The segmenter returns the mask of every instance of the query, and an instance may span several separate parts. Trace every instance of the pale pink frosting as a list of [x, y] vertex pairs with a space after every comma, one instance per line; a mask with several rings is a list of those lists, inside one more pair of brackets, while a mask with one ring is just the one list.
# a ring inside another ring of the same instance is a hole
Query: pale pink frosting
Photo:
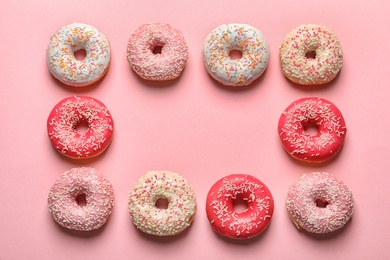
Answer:
[[[79, 168], [73, 168], [65, 172], [59, 177], [51, 188], [48, 197], [48, 208], [54, 220], [60, 225], [69, 229], [81, 231], [88, 231], [100, 228], [108, 219], [112, 211], [114, 204], [114, 193], [113, 188], [109, 180], [93, 168], [89, 167], [81, 167]], [[85, 195], [86, 205], [78, 205], [77, 198], [81, 194]]]
[[[127, 47], [127, 57], [132, 69], [142, 78], [148, 80], [157, 80], [161, 81], [174, 79], [180, 75], [186, 64], [188, 57], [188, 47], [182, 32], [168, 24], [156, 22], [142, 25], [130, 36]], [[153, 52], [156, 47], [161, 47], [161, 53], [154, 54]]]
[[[261, 233], [270, 224], [274, 209], [274, 203], [273, 198], [268, 188], [259, 180], [253, 176], [242, 174], [232, 174], [217, 181], [211, 188], [208, 194], [206, 202], [206, 210], [207, 216], [214, 231], [226, 237], [236, 239], [247, 239], [255, 236]], [[241, 199], [247, 202], [247, 208], [242, 212], [234, 212], [234, 200]]]
[[[296, 159], [308, 162], [315, 162], [317, 163], [326, 161], [337, 155], [340, 151], [343, 145], [347, 130], [344, 119], [339, 109], [332, 103], [326, 99], [314, 97], [300, 99], [295, 101], [287, 107], [280, 117], [278, 125], [278, 130], [280, 138], [285, 149], [290, 155]], [[317, 134], [312, 135], [305, 131], [305, 126], [312, 125], [318, 128]]]
[[[49, 115], [47, 122], [47, 129], [50, 140], [55, 148], [62, 154], [71, 158], [78, 159], [88, 158], [96, 156], [103, 152], [107, 148], [111, 141], [114, 127], [114, 123], [111, 114], [103, 103], [96, 99], [86, 96], [72, 96], [62, 100], [54, 107]], [[77, 125], [82, 122], [88, 123], [88, 130], [84, 133], [78, 133], [76, 130]]]
[[[343, 227], [349, 220], [352, 216], [354, 211], [354, 201], [352, 193], [348, 187], [340, 180], [335, 175], [324, 172], [314, 172], [305, 174], [296, 180], [290, 188], [287, 195], [286, 202], [287, 211], [296, 226], [311, 233], [322, 234], [333, 232]], [[319, 207], [316, 203], [317, 199], [327, 206]]]

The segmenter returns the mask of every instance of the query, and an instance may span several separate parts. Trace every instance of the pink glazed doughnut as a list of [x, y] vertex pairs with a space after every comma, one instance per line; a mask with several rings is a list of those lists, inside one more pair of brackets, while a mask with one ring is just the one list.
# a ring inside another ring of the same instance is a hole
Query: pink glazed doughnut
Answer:
[[[52, 144], [61, 154], [74, 159], [81, 159], [94, 157], [100, 154], [107, 148], [111, 141], [113, 133], [114, 125], [113, 120], [110, 113], [104, 104], [100, 100], [85, 96], [72, 96], [64, 99], [57, 104], [52, 110], [48, 117], [47, 124], [48, 135]], [[84, 133], [77, 133], [76, 127], [83, 122], [88, 124], [88, 130]]]
[[[332, 103], [326, 99], [315, 97], [303, 98], [295, 101], [287, 107], [280, 117], [278, 125], [278, 132], [284, 148], [294, 159], [312, 163], [320, 163], [329, 160], [339, 153], [344, 143], [345, 136], [347, 131], [344, 119], [339, 109]], [[317, 128], [317, 133], [313, 135], [309, 134], [306, 130], [308, 126], [313, 126]]]
[[334, 175], [326, 172], [314, 172], [305, 174], [296, 180], [290, 188], [287, 194], [286, 203], [287, 210], [290, 217], [298, 229], [302, 229], [310, 233], [319, 234], [324, 234], [332, 232], [342, 228], [349, 220], [352, 216], [354, 211], [354, 201], [352, 193], [348, 187]]
[[285, 38], [280, 47], [280, 58], [283, 74], [290, 80], [295, 83], [303, 85], [316, 85], [328, 83], [334, 79], [341, 69], [343, 61], [343, 52], [339, 41], [336, 35], [329, 29], [323, 26], [308, 24], [304, 24], [291, 31]]
[[130, 36], [127, 47], [127, 57], [132, 69], [142, 78], [148, 80], [153, 80], [162, 81], [175, 79], [180, 75], [186, 64], [188, 57], [188, 47], [182, 32], [168, 24], [156, 22], [142, 25]]
[[[219, 180], [211, 187], [206, 200], [206, 211], [208, 219], [214, 231], [219, 234], [229, 238], [242, 240], [251, 238], [261, 233], [269, 225], [274, 209], [274, 203], [273, 198], [268, 188], [259, 180], [252, 176], [243, 174], [232, 174]], [[241, 199], [247, 202], [247, 210], [238, 213], [234, 211], [234, 200]]]
[[[108, 219], [112, 211], [114, 204], [114, 192], [111, 183], [100, 173], [93, 168], [87, 167], [81, 167], [79, 168], [73, 168], [65, 172], [59, 177], [51, 188], [48, 197], [48, 208], [54, 220], [60, 225], [69, 229], [81, 231], [90, 231], [100, 228]], [[85, 205], [81, 205], [78, 201], [81, 195], [85, 197]]]

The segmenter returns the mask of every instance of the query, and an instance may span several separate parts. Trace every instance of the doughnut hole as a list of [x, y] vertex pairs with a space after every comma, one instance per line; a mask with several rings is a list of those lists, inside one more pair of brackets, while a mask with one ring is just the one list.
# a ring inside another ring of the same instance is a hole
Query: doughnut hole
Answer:
[[81, 135], [86, 133], [88, 131], [89, 127], [89, 126], [88, 122], [84, 121], [82, 121], [78, 123], [77, 124], [75, 127], [75, 131], [79, 134]]
[[305, 53], [305, 57], [308, 59], [315, 59], [316, 57], [316, 52], [314, 49], [313, 51], [309, 51]]
[[320, 208], [326, 208], [326, 206], [330, 203], [324, 199], [320, 198], [319, 198], [314, 201], [317, 207]]
[[317, 125], [313, 123], [309, 123], [305, 125], [304, 126], [304, 131], [311, 136], [316, 136], [318, 134], [319, 130]]
[[246, 199], [242, 198], [237, 198], [233, 200], [233, 209], [235, 213], [240, 213], [246, 211], [248, 208], [248, 204]]
[[169, 200], [167, 198], [163, 197], [159, 198], [158, 198], [155, 203], [156, 208], [161, 209], [167, 209], [169, 205]]
[[163, 44], [158, 44], [154, 46], [154, 48], [153, 46], [151, 50], [154, 55], [161, 54], [162, 52], [162, 50], [164, 46]]
[[86, 55], [86, 51], [85, 49], [81, 49], [76, 51], [75, 50], [74, 55], [75, 59], [81, 61], [85, 59]]
[[242, 51], [237, 49], [234, 49], [230, 51], [228, 55], [229, 55], [229, 57], [233, 60], [238, 60], [242, 58]]
[[87, 204], [86, 195], [83, 193], [79, 194], [76, 198], [76, 202], [78, 206], [82, 207], [86, 205]]

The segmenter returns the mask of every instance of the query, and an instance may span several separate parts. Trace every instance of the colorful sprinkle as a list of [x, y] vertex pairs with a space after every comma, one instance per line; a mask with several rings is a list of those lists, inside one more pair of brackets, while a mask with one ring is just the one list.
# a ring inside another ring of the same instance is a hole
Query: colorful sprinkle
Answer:
[[[100, 228], [108, 219], [111, 214], [114, 204], [114, 190], [109, 180], [93, 168], [89, 167], [82, 167], [78, 168], [73, 168], [65, 172], [59, 177], [51, 188], [48, 197], [48, 208], [54, 220], [60, 225], [69, 229], [81, 231], [88, 231]], [[86, 205], [79, 205], [77, 199], [79, 195], [85, 195]]]
[[[78, 87], [89, 85], [95, 82], [104, 76], [108, 69], [110, 61], [110, 47], [109, 42], [105, 36], [95, 28], [89, 25], [77, 23], [74, 23], [61, 28], [51, 37], [46, 54], [46, 58], [49, 69], [53, 76], [65, 84]], [[85, 49], [86, 55], [83, 60], [77, 60], [73, 53], [81, 49]]]
[[[209, 74], [215, 79], [225, 85], [230, 86], [242, 86], [249, 85], [263, 73], [267, 67], [270, 53], [268, 44], [262, 33], [258, 29], [246, 24], [223, 24], [212, 31], [206, 38], [203, 49], [203, 60]], [[239, 50], [243, 56], [239, 59], [232, 59], [229, 55], [232, 50]]]

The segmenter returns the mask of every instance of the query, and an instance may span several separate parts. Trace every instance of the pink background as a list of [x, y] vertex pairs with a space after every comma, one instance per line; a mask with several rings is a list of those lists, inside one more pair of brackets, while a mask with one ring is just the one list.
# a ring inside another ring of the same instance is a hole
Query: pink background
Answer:
[[[0, 259], [273, 259], [390, 259], [388, 214], [390, 141], [388, 137], [389, 121], [389, 54], [390, 30], [388, 14], [390, 2], [386, 0], [326, 1], [293, 0], [257, 1], [210, 0], [124, 1], [69, 0], [65, 1], [40, 0], [36, 1], [6, 1], [1, 5], [0, 28], [0, 119], [2, 124], [0, 135], [0, 207]], [[127, 212], [127, 196], [135, 181], [148, 170], [176, 170], [193, 184], [197, 196], [198, 210], [192, 226], [185, 233], [173, 238], [157, 238], [144, 235], [136, 230]], [[292, 101], [305, 96], [319, 96], [334, 102], [344, 115], [348, 129], [345, 146], [338, 158], [326, 164], [314, 167], [297, 163], [284, 152], [277, 133], [277, 122], [281, 113]], [[270, 227], [256, 239], [244, 242], [236, 242], [221, 238], [212, 231], [205, 214], [205, 197], [212, 184], [221, 177], [233, 173], [250, 174], [262, 180], [272, 192], [275, 202], [275, 211]], [[285, 195], [292, 182], [302, 174], [311, 171], [327, 171], [338, 175], [354, 192], [356, 210], [352, 221], [338, 234], [326, 239], [317, 239], [299, 232], [288, 218], [284, 204]], [[202, 45], [207, 34], [222, 23], [245, 23], [258, 27], [269, 41], [272, 56], [266, 73], [247, 90], [228, 91], [209, 77], [202, 63]], [[76, 94], [88, 95], [103, 101], [111, 111], [116, 124], [113, 142], [107, 151], [96, 159], [80, 162], [66, 159], [53, 149], [47, 136], [46, 127], [47, 116], [55, 104], [63, 98]], [[71, 232], [61, 228], [53, 221], [47, 207], [48, 191], [60, 174], [70, 168], [83, 165], [95, 167], [109, 178], [115, 189], [115, 208], [107, 224], [97, 232], [83, 233]], [[105, 78], [92, 87], [76, 90], [61, 84], [51, 76], [45, 62], [45, 50], [51, 36], [58, 28], [76, 21], [90, 24], [100, 29], [111, 41], [112, 55], [111, 67]], [[303, 88], [290, 83], [282, 74], [278, 58], [278, 46], [289, 31], [302, 23], [313, 23], [328, 26], [339, 36], [344, 52], [344, 63], [341, 73], [332, 83], [322, 87]], [[189, 60], [181, 78], [165, 83], [146, 82], [132, 72], [126, 58], [126, 44], [129, 36], [139, 25], [153, 21], [168, 22], [182, 31], [189, 45]]]

